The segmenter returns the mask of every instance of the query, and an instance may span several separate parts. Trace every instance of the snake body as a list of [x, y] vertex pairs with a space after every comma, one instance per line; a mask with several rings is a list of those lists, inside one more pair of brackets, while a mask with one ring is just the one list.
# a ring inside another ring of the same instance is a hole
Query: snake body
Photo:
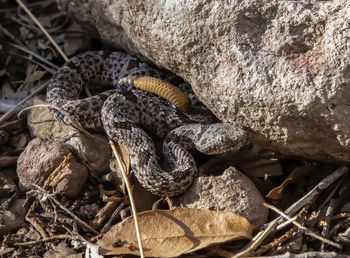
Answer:
[[[56, 120], [69, 124], [78, 124], [86, 128], [95, 129], [103, 128], [110, 139], [124, 146], [129, 151], [131, 167], [140, 183], [148, 190], [155, 194], [162, 196], [173, 196], [184, 192], [192, 183], [197, 175], [197, 170], [195, 160], [187, 150], [194, 148], [208, 155], [217, 154], [240, 148], [245, 142], [245, 132], [233, 123], [217, 123], [215, 118], [198, 100], [188, 84], [172, 74], [160, 70], [138, 60], [130, 55], [120, 52], [113, 52], [97, 51], [89, 52], [74, 57], [61, 67], [49, 82], [47, 93], [47, 103], [51, 105], [50, 110]], [[178, 86], [188, 95], [192, 107], [189, 112], [183, 113], [168, 101], [155, 94], [135, 88], [129, 85], [119, 84], [119, 80], [127, 76], [149, 76], [162, 79]], [[95, 80], [109, 82], [115, 89], [106, 91], [91, 97], [79, 99], [83, 89], [89, 81]], [[164, 139], [162, 152], [157, 151], [149, 132]]]

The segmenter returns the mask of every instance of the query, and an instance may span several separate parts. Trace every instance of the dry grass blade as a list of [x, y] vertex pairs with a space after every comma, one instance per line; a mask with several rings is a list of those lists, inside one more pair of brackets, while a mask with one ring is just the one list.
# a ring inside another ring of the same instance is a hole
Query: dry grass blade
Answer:
[[63, 210], [76, 220], [82, 227], [91, 232], [95, 234], [98, 234], [98, 231], [97, 231], [89, 225], [79, 218], [62, 204], [57, 200], [50, 194], [46, 192], [45, 191], [45, 190], [40, 187], [36, 185], [34, 185], [38, 190], [43, 197], [46, 198], [50, 199], [52, 201], [57, 205]]
[[[289, 216], [293, 216], [296, 212], [316, 198], [323, 190], [327, 188], [332, 184], [338, 179], [347, 173], [349, 169], [345, 166], [341, 167], [325, 178], [320, 182], [310, 191], [303, 197], [291, 205], [288, 209], [283, 212]], [[282, 216], [279, 217], [270, 222], [266, 228], [258, 233], [256, 235], [247, 246], [244, 250], [234, 256], [236, 258], [241, 257], [245, 257], [256, 250], [263, 241], [273, 232], [275, 232], [275, 228], [280, 224], [282, 220]]]
[[28, 242], [16, 243], [13, 245], [17, 246], [21, 246], [32, 245], [40, 243], [48, 242], [49, 241], [53, 241], [59, 239], [70, 239], [76, 241], [80, 239], [78, 237], [66, 234], [62, 234], [60, 235], [56, 235], [49, 237], [37, 240], [29, 241]]
[[[9, 43], [9, 45], [22, 51], [32, 56], [33, 56], [42, 62], [51, 67], [52, 68], [49, 68], [45, 67], [46, 70], [52, 74], [56, 72], [55, 71], [59, 69], [59, 67], [55, 65], [39, 55], [32, 51], [22, 46], [17, 45], [15, 44]], [[33, 62], [35, 61], [31, 60], [29, 60]], [[38, 64], [42, 66], [42, 65], [38, 63]]]
[[68, 61], [68, 59], [64, 53], [63, 52], [50, 35], [46, 30], [36, 18], [30, 11], [23, 3], [21, 0], [16, 0], [16, 1], [23, 9], [31, 18], [36, 24], [43, 32], [56, 49], [58, 51], [65, 61]]
[[295, 225], [299, 228], [303, 230], [307, 234], [323, 242], [333, 246], [339, 249], [343, 248], [342, 247], [341, 245], [336, 243], [317, 234], [311, 231], [304, 226], [299, 223], [292, 218], [285, 214], [280, 210], [272, 205], [265, 203], [264, 202], [264, 206], [270, 209], [271, 209]]
[[118, 162], [119, 167], [121, 171], [123, 179], [126, 185], [127, 190], [129, 195], [130, 202], [132, 210], [135, 227], [137, 239], [139, 247], [139, 255], [144, 258], [143, 246], [137, 217], [136, 207], [133, 196], [131, 187], [127, 176], [127, 172], [114, 143], [112, 140], [109, 140], [111, 147], [116, 158]]
[[5, 121], [9, 118], [10, 118], [15, 111], [18, 107], [26, 102], [41, 91], [47, 87], [48, 82], [46, 82], [38, 88], [25, 98], [14, 106], [14, 107], [4, 114], [0, 119], [0, 123], [6, 122]]

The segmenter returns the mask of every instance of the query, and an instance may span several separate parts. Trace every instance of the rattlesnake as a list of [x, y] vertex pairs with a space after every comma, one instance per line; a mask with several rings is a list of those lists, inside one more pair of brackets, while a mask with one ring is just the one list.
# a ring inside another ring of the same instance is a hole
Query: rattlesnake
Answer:
[[[78, 124], [86, 128], [94, 129], [103, 128], [110, 139], [124, 146], [129, 151], [131, 167], [140, 183], [148, 190], [160, 196], [173, 196], [184, 192], [192, 183], [197, 175], [196, 162], [187, 149], [195, 148], [206, 154], [216, 154], [239, 148], [245, 143], [245, 132], [233, 123], [217, 123], [216, 119], [198, 100], [188, 84], [171, 74], [152, 67], [127, 54], [120, 52], [97, 51], [84, 53], [74, 57], [58, 70], [49, 83], [47, 93], [47, 103], [51, 106], [50, 110], [56, 120], [69, 124]], [[126, 76], [143, 76], [146, 75], [161, 78], [179, 86], [189, 95], [192, 109], [186, 113], [182, 113], [170, 102], [152, 93], [137, 89], [129, 85], [119, 85], [119, 80]], [[89, 98], [79, 99], [83, 87], [91, 80], [107, 81], [117, 89], [105, 91]], [[158, 156], [155, 145], [148, 133], [150, 131], [158, 137], [165, 138], [162, 151]]]

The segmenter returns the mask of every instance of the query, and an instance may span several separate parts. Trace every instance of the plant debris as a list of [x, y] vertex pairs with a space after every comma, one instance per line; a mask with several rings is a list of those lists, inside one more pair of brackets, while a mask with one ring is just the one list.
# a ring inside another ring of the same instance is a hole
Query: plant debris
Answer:
[[[93, 135], [89, 132], [71, 131], [64, 125], [55, 127], [56, 121], [42, 110], [48, 107], [42, 107], [47, 83], [50, 78], [64, 62], [66, 58], [87, 50], [97, 50], [109, 48], [97, 40], [92, 39], [83, 28], [57, 9], [56, 1], [11, 1], [3, 0], [0, 9], [0, 215], [0, 257], [45, 257], [61, 255], [79, 257], [103, 257], [106, 253], [139, 255], [139, 248], [136, 240], [134, 223], [130, 210], [130, 199], [114, 169], [110, 172], [108, 160], [112, 158], [107, 139], [104, 135]], [[159, 200], [153, 204], [161, 209], [138, 212], [140, 234], [145, 255], [168, 257], [189, 253], [194, 256], [210, 257], [214, 256], [231, 257], [253, 256], [304, 257], [346, 257], [350, 252], [350, 179], [347, 167], [340, 164], [330, 164], [293, 157], [254, 148], [209, 158], [194, 152], [201, 174], [210, 171], [223, 171], [231, 165], [248, 174], [261, 194], [267, 195], [266, 206], [270, 209], [269, 222], [255, 232], [247, 219], [230, 212], [177, 207], [171, 211], [173, 199]], [[49, 159], [50, 147], [40, 153], [33, 149], [25, 162], [27, 167], [20, 169], [18, 159], [29, 147], [36, 134], [48, 140], [70, 143], [70, 147], [55, 162]], [[82, 176], [73, 180], [68, 190], [75, 190], [74, 194], [65, 196], [59, 188], [60, 183], [69, 179], [64, 172], [70, 160], [74, 160], [76, 169], [85, 171]], [[153, 202], [144, 194], [132, 187], [135, 203]], [[41, 179], [29, 181], [27, 172], [31, 169], [46, 171]], [[31, 107], [32, 112], [23, 109], [32, 105], [33, 96], [41, 107]], [[24, 190], [21, 182], [30, 182]], [[85, 143], [90, 136], [95, 140]], [[122, 156], [127, 160], [127, 153]]]

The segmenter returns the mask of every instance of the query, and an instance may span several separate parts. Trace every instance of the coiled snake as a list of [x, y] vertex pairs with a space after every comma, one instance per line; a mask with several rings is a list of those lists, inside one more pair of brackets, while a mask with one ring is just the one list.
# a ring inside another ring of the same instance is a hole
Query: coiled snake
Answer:
[[[197, 175], [197, 169], [194, 157], [186, 150], [194, 148], [206, 154], [217, 154], [240, 148], [245, 142], [245, 132], [233, 123], [216, 123], [216, 119], [198, 100], [188, 84], [184, 83], [181, 79], [167, 72], [161, 71], [122, 52], [111, 52], [99, 51], [97, 52], [88, 52], [74, 57], [63, 66], [51, 79], [47, 91], [47, 101], [51, 106], [50, 110], [56, 120], [69, 124], [78, 124], [86, 128], [96, 129], [103, 128], [110, 139], [124, 146], [129, 151], [131, 167], [140, 183], [148, 190], [155, 194], [162, 196], [173, 196], [184, 192], [192, 183]], [[188, 94], [191, 104], [190, 112], [183, 113], [170, 102], [152, 93], [137, 89], [132, 86], [119, 84], [119, 80], [127, 76], [144, 76], [146, 75], [162, 79], [177, 85]], [[79, 99], [84, 86], [91, 80], [106, 81], [113, 85], [116, 89], [105, 91], [97, 95], [87, 98]], [[161, 153], [157, 155], [156, 147], [148, 132], [165, 139]]]

